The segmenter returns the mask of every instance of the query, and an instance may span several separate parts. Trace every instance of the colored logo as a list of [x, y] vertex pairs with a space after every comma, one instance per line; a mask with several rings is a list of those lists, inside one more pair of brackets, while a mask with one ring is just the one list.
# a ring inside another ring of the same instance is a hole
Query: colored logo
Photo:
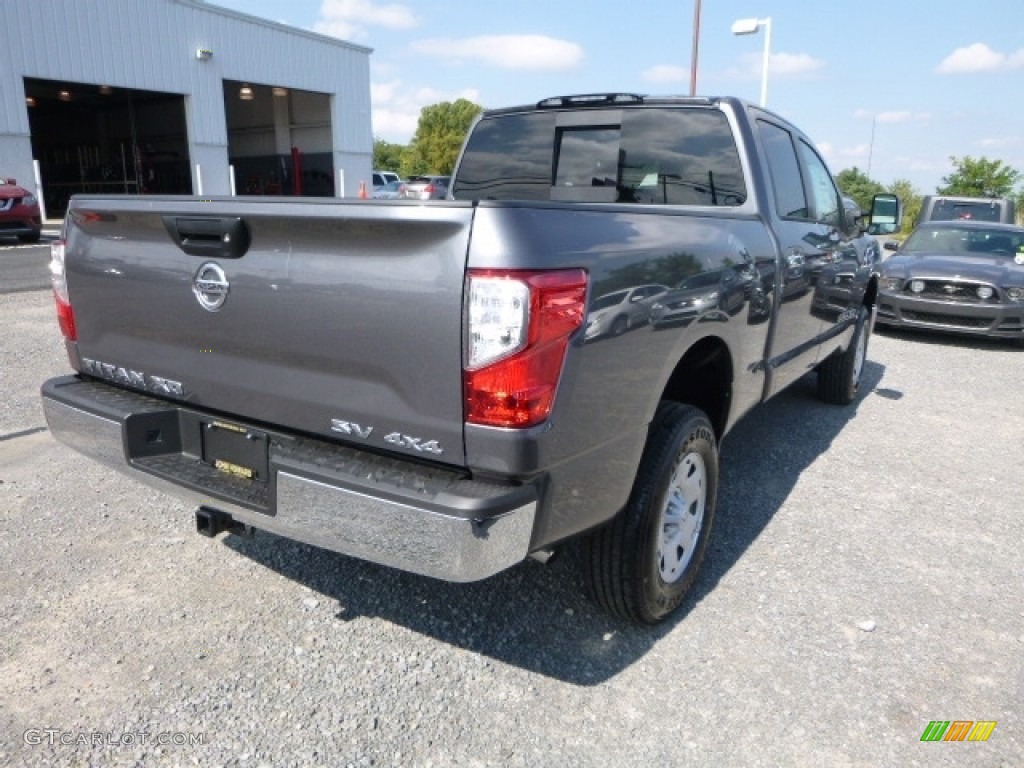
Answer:
[[930, 721], [920, 738], [920, 741], [932, 742], [939, 741], [987, 741], [997, 725], [997, 721]]

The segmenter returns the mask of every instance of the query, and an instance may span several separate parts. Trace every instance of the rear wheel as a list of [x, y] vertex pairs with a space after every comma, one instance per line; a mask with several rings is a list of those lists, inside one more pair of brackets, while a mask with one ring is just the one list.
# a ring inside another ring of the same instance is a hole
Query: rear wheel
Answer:
[[588, 590], [597, 603], [614, 615], [634, 622], [652, 624], [662, 620], [678, 608], [694, 582], [705, 553], [714, 514], [718, 473], [718, 450], [712, 426], [706, 416], [695, 407], [663, 401], [656, 414], [630, 497], [624, 509], [607, 525], [589, 535], [585, 545], [585, 576]]
[[870, 309], [861, 305], [856, 322], [853, 336], [848, 347], [843, 353], [830, 356], [818, 366], [818, 394], [820, 399], [830, 404], [845, 405], [851, 403], [858, 393], [865, 363], [868, 340], [870, 332]]
[[24, 234], [20, 234], [17, 236], [19, 241], [23, 243], [39, 243], [41, 236], [41, 232], [37, 231], [32, 233]]

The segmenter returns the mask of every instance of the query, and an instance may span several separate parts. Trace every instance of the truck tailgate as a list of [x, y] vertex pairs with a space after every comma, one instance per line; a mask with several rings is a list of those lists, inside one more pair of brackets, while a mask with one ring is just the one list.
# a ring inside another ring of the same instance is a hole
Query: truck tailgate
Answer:
[[339, 201], [167, 198], [75, 198], [68, 218], [66, 268], [83, 372], [231, 416], [457, 465], [464, 462], [462, 382], [462, 300], [465, 265], [474, 210], [469, 203], [412, 204]]

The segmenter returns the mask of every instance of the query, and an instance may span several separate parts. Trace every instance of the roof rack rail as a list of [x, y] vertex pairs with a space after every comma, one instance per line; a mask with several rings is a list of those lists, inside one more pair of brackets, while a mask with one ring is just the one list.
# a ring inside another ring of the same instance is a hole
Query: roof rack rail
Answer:
[[604, 94], [584, 94], [552, 97], [541, 100], [535, 105], [538, 109], [564, 106], [581, 105], [608, 105], [624, 103], [642, 103], [644, 99], [643, 95], [628, 93], [608, 93]]

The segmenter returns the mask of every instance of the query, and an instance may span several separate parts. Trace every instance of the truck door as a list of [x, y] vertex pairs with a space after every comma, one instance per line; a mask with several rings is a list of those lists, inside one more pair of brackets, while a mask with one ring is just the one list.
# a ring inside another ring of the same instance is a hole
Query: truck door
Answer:
[[767, 162], [774, 200], [773, 228], [778, 239], [779, 252], [774, 296], [777, 316], [768, 356], [773, 394], [810, 370], [817, 363], [821, 340], [829, 325], [815, 309], [815, 295], [823, 288], [819, 284], [823, 270], [838, 260], [843, 248], [849, 245], [841, 229], [842, 214], [840, 197], [828, 169], [807, 142], [782, 125], [763, 118], [757, 120], [758, 132]]

